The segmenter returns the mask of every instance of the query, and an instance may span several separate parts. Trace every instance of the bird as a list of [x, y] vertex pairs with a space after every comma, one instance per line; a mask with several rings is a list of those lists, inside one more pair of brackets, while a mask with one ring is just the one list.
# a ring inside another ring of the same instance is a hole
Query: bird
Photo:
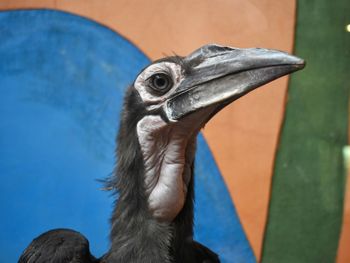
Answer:
[[194, 164], [197, 134], [216, 113], [242, 96], [273, 80], [304, 68], [305, 60], [278, 50], [255, 48], [236, 48], [211, 44], [200, 47], [185, 57], [174, 55], [156, 60], [143, 69], [126, 91], [120, 121], [120, 126], [116, 141], [117, 145], [116, 154], [117, 158], [115, 172], [106, 182], [106, 187], [112, 189], [116, 194], [117, 198], [111, 219], [110, 248], [100, 259], [91, 255], [88, 240], [81, 234], [71, 229], [57, 229], [46, 232], [33, 240], [19, 258], [19, 263], [65, 262], [84, 263], [100, 262], [105, 263], [169, 263], [173, 262], [190, 263], [213, 263], [220, 262], [219, 255], [193, 239], [194, 209]]

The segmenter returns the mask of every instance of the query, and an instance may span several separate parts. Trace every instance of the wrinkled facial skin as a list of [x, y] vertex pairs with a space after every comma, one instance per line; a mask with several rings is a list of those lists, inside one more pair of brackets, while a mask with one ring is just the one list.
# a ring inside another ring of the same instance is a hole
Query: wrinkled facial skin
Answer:
[[[145, 175], [144, 182], [150, 211], [157, 220], [164, 222], [171, 222], [181, 210], [184, 204], [186, 197], [188, 185], [191, 178], [191, 168], [194, 158], [196, 136], [202, 125], [204, 125], [207, 117], [213, 109], [209, 107], [188, 116], [177, 122], [170, 122], [157, 115], [148, 115], [139, 121], [137, 128], [138, 139], [140, 144], [145, 166]], [[162, 63], [152, 65], [140, 74], [135, 82], [134, 87], [138, 92], [149, 111], [160, 109], [164, 106], [165, 102], [172, 96], [185, 76], [181, 66], [175, 63], [169, 62], [160, 62]], [[154, 91], [149, 85], [150, 78], [157, 74], [166, 74], [172, 78], [172, 84], [168, 91], [163, 94]]]
[[[152, 110], [157, 109], [164, 105], [164, 102], [175, 92], [177, 88], [184, 78], [184, 71], [180, 65], [173, 62], [159, 62], [161, 63], [154, 64], [150, 66], [139, 75], [134, 84], [135, 89], [137, 90], [148, 110]], [[150, 83], [152, 76], [157, 74], [165, 74], [171, 78], [173, 82], [172, 87], [168, 91], [163, 94], [162, 93], [158, 93], [154, 90], [152, 90]]]

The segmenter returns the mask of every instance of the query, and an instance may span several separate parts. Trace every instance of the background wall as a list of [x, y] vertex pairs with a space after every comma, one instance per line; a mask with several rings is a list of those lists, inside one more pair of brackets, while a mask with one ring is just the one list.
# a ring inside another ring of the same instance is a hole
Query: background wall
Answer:
[[[294, 36], [294, 29], [296, 14], [296, 2], [292, 0], [275, 1], [271, 0], [251, 0], [247, 1], [231, 0], [211, 1], [207, 0], [171, 1], [154, 0], [151, 4], [145, 1], [77, 0], [73, 1], [65, 0], [56, 1], [52, 0], [21, 1], [2, 0], [0, 4], [0, 9], [5, 10], [19, 8], [53, 8], [67, 11], [90, 18], [115, 30], [129, 39], [152, 59], [175, 52], [180, 55], [185, 55], [204, 44], [211, 43], [241, 47], [258, 47], [273, 48], [292, 52]], [[288, 78], [284, 77], [246, 96], [225, 109], [205, 127], [204, 133], [229, 189], [249, 240], [258, 259], [260, 259], [268, 209], [271, 181], [279, 134], [284, 114]]]
[[[274, 172], [268, 222], [265, 237], [262, 262], [272, 263], [277, 262], [303, 263], [316, 262], [335, 262], [342, 223], [344, 192], [346, 173], [344, 166], [343, 148], [348, 142], [348, 114], [349, 92], [350, 34], [345, 30], [350, 10], [349, 2], [341, 0], [334, 4], [326, 0], [298, 1], [295, 46], [295, 53], [307, 60], [307, 67], [299, 74], [293, 75], [288, 89], [288, 101], [286, 107], [286, 112], [277, 155]], [[338, 261], [348, 262], [345, 257], [341, 249]], [[350, 234], [344, 231], [343, 237]], [[343, 238], [342, 248], [345, 244]]]

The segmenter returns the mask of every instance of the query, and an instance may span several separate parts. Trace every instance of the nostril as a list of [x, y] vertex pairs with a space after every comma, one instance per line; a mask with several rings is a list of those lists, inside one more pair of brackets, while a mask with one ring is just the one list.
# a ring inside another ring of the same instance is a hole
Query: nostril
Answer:
[[209, 44], [204, 47], [207, 51], [212, 52], [218, 53], [230, 51], [235, 50], [235, 48], [228, 47], [226, 46], [222, 46], [214, 44]]

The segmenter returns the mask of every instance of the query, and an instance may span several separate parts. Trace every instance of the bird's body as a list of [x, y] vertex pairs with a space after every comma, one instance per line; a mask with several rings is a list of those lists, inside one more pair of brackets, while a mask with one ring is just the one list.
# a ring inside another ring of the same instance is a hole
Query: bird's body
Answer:
[[303, 67], [303, 61], [297, 58], [278, 51], [255, 49], [235, 49], [213, 45], [206, 45], [186, 57], [170, 57], [156, 61], [141, 72], [132, 86], [128, 88], [125, 98], [117, 144], [117, 169], [107, 183], [119, 195], [112, 217], [111, 244], [109, 251], [98, 260], [90, 255], [88, 241], [80, 234], [71, 230], [58, 230], [50, 231], [36, 238], [23, 253], [19, 262], [77, 262], [88, 263], [92, 262], [113, 263], [119, 262], [146, 263], [160, 262], [165, 263], [177, 262], [190, 263], [219, 262], [219, 257], [209, 249], [193, 240], [194, 173], [193, 168], [197, 134], [207, 121], [226, 105], [257, 87], [283, 75], [290, 73]]
[[44, 233], [32, 241], [31, 243], [23, 253], [19, 261], [20, 262], [29, 262], [44, 263], [51, 262], [55, 263], [64, 262], [69, 262], [76, 263], [80, 262], [89, 263], [93, 263], [98, 262], [91, 254], [89, 248], [89, 243], [87, 239], [79, 233], [75, 231], [67, 229], [56, 229]]

